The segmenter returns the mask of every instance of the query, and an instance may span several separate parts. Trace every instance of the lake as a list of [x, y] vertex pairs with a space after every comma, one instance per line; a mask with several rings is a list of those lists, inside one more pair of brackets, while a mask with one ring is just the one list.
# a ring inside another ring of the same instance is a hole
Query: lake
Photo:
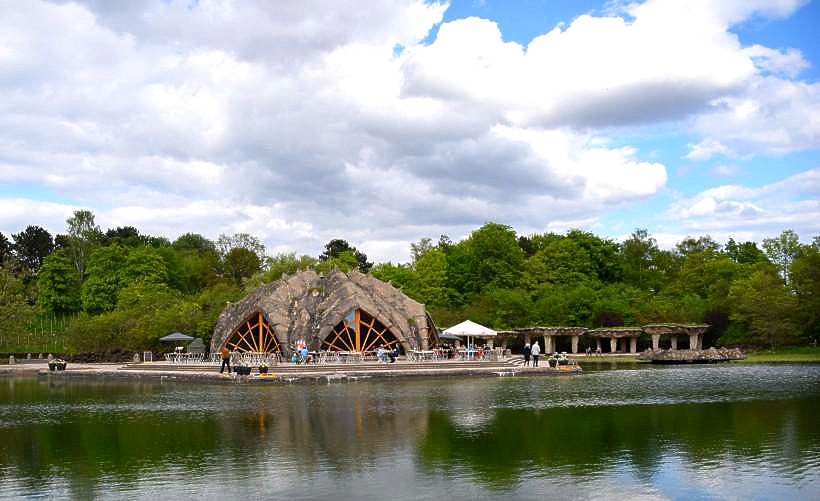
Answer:
[[415, 499], [446, 498], [451, 499], [637, 498], [648, 499], [819, 499], [820, 490], [820, 364], [741, 365], [616, 368], [589, 365], [581, 376], [371, 380], [325, 385], [233, 385], [186, 383], [96, 382], [54, 376], [49, 378], [0, 378], [0, 497], [99, 499]]

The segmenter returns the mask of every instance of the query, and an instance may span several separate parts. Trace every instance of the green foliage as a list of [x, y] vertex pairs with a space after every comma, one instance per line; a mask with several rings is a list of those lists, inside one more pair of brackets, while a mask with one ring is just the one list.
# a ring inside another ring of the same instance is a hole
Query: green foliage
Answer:
[[768, 267], [761, 267], [750, 275], [739, 279], [731, 285], [729, 297], [733, 308], [731, 319], [746, 326], [748, 333], [747, 338], [758, 343], [768, 343], [773, 349], [779, 345], [794, 343], [797, 339], [797, 327], [794, 316], [797, 304], [795, 297], [789, 293], [782, 280]]
[[80, 281], [72, 262], [64, 249], [58, 249], [45, 258], [38, 277], [38, 286], [39, 290], [38, 303], [45, 310], [52, 313], [67, 313], [79, 311], [81, 306], [80, 289]]
[[43, 261], [54, 249], [54, 244], [50, 233], [41, 227], [30, 225], [21, 232], [13, 235], [14, 244], [13, 245], [14, 256], [21, 271], [36, 275]]
[[[706, 340], [720, 339], [720, 344], [779, 344], [812, 341], [820, 336], [820, 236], [810, 245], [800, 245], [793, 231], [765, 241], [766, 255], [752, 242], [729, 241], [722, 248], [709, 236], [686, 238], [671, 251], [661, 249], [647, 231], [638, 229], [622, 245], [580, 230], [519, 236], [508, 226], [488, 222], [457, 243], [442, 234], [437, 243], [426, 237], [410, 245], [411, 262], [370, 264], [364, 254], [342, 239], [331, 240], [318, 258], [290, 253], [266, 258], [264, 245], [250, 234], [222, 235], [215, 243], [198, 234], [184, 233], [171, 244], [166, 238], [141, 235], [135, 227], [123, 226], [101, 234], [90, 211], [78, 211], [68, 221], [68, 235], [58, 235], [56, 252], [48, 232], [33, 225], [15, 236], [13, 245], [0, 234], [0, 283], [13, 284], [2, 297], [0, 324], [19, 327], [19, 323], [2, 324], [6, 319], [30, 319], [37, 305], [49, 316], [84, 311], [68, 328], [73, 351], [98, 351], [119, 348], [139, 350], [156, 348], [158, 337], [177, 330], [208, 339], [227, 301], [235, 301], [258, 286], [311, 267], [318, 272], [367, 270], [425, 305], [441, 327], [469, 319], [500, 329], [540, 325], [574, 325], [592, 327], [671, 322], [711, 324]], [[17, 275], [8, 272], [13, 265]]]
[[286, 273], [290, 275], [294, 274], [301, 270], [306, 270], [311, 268], [316, 265], [318, 259], [306, 255], [298, 256], [294, 253], [288, 254], [279, 254], [273, 257], [266, 258], [265, 263], [266, 270], [264, 273], [263, 278], [266, 283], [272, 282], [279, 279]]
[[[368, 262], [365, 254], [349, 244], [346, 240], [340, 239], [333, 239], [326, 244], [323, 252], [319, 257], [319, 261], [326, 262], [337, 260], [336, 267], [340, 269], [347, 268], [346, 272], [353, 268], [348, 268], [347, 264], [349, 261], [349, 255], [353, 255], [356, 261], [354, 268], [357, 267], [362, 273], [367, 273], [373, 265], [373, 263]], [[322, 266], [322, 269], [327, 270], [334, 268], [333, 264], [326, 266]]]
[[516, 288], [518, 284], [524, 261], [524, 254], [519, 246], [515, 232], [508, 226], [495, 223], [488, 223], [472, 232], [469, 238], [455, 245], [447, 257], [447, 276], [458, 292], [468, 295], [476, 295], [489, 288]]
[[198, 253], [204, 253], [217, 250], [214, 243], [200, 234], [190, 233], [185, 233], [177, 238], [172, 244], [173, 248], [179, 251], [195, 251]]
[[770, 261], [777, 267], [784, 282], [788, 284], [790, 280], [789, 273], [789, 269], [792, 262], [797, 256], [800, 249], [799, 238], [797, 234], [791, 230], [784, 230], [778, 237], [764, 239], [763, 246]]
[[68, 233], [66, 236], [66, 252], [72, 263], [81, 283], [86, 279], [86, 268], [89, 257], [95, 248], [99, 246], [103, 238], [101, 230], [95, 223], [95, 215], [90, 211], [84, 210], [74, 211], [73, 216], [66, 221], [68, 228]]
[[322, 273], [327, 274], [336, 269], [346, 273], [361, 267], [361, 260], [352, 250], [345, 250], [332, 257], [320, 260], [315, 266], [316, 271]]
[[13, 249], [12, 244], [5, 235], [0, 232], [0, 266], [2, 266], [10, 260], [12, 256], [12, 251]]
[[794, 260], [791, 267], [792, 286], [795, 292], [797, 303], [797, 313], [796, 318], [803, 331], [803, 336], [806, 341], [816, 341], [820, 336], [820, 245], [809, 246], [802, 246], [798, 255]]
[[88, 278], [83, 285], [81, 294], [83, 310], [90, 313], [98, 313], [112, 310], [117, 303], [121, 289], [139, 282], [150, 284], [165, 284], [168, 280], [168, 274], [165, 262], [160, 252], [152, 247], [140, 247], [132, 249], [115, 245], [116, 246], [98, 248], [91, 254], [87, 269]]
[[754, 264], [767, 261], [766, 255], [758, 248], [756, 243], [750, 241], [739, 243], [735, 242], [731, 237], [724, 246], [724, 254], [735, 262], [741, 264]]
[[35, 316], [35, 308], [27, 303], [23, 283], [18, 279], [7, 269], [0, 267], [0, 345], [7, 346], [11, 343], [12, 336], [24, 333], [26, 328]]
[[244, 280], [250, 277], [261, 269], [261, 261], [258, 255], [248, 249], [240, 247], [235, 247], [226, 254], [223, 259], [223, 265], [225, 272], [237, 285], [241, 285]]

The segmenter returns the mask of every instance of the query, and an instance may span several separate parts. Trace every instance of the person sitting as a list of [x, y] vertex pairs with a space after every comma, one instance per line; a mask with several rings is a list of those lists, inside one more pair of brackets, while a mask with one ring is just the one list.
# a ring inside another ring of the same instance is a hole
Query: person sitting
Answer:
[[395, 363], [399, 357], [400, 353], [400, 352], [399, 348], [398, 343], [390, 353], [390, 359], [391, 363]]
[[380, 363], [387, 363], [386, 356], [386, 350], [381, 346], [379, 346], [376, 351], [376, 354], [377, 358]]

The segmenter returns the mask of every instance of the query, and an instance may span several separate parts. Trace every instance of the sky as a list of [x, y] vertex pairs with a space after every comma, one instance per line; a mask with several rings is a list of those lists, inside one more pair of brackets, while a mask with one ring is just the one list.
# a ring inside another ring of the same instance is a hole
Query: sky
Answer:
[[521, 235], [579, 228], [620, 242], [636, 228], [645, 228], [667, 249], [687, 236], [759, 241], [793, 228], [805, 242], [820, 233], [820, 2], [799, 0], [496, 1], [348, 0], [320, 1], [215, 0], [43, 1], [0, 0], [0, 231], [8, 236], [33, 223], [59, 234], [74, 210], [91, 209], [102, 229], [129, 225], [151, 235], [251, 233], [263, 240], [270, 255], [282, 252], [317, 254], [331, 238], [344, 238], [376, 260], [408, 261], [410, 242], [445, 234], [457, 241], [487, 221], [509, 224]]

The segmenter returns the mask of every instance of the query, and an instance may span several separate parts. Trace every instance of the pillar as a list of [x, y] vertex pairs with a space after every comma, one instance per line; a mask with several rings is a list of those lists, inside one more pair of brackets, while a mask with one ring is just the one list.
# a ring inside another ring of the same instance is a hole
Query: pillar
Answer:
[[571, 344], [572, 342], [571, 349], [572, 353], [575, 354], [578, 352], [578, 348], [579, 336], [577, 335], [573, 335], [571, 339]]
[[700, 337], [696, 334], [690, 334], [689, 337], [689, 349], [692, 350], [697, 350], [698, 348], [698, 337]]
[[506, 350], [507, 346], [508, 339], [506, 337], [502, 339], [501, 346], [502, 349]]
[[618, 352], [617, 351], [617, 338], [613, 337], [610, 337], [610, 349], [612, 353]]
[[597, 352], [601, 352], [602, 350], [601, 342], [600, 338], [596, 338], [596, 350]]
[[631, 339], [630, 337], [630, 353], [634, 353], [633, 354], [637, 353], [637, 339], [636, 337], [632, 337]]
[[653, 351], [658, 350], [659, 350], [660, 346], [659, 347], [660, 339], [660, 334], [652, 334], [652, 347]]
[[671, 350], [677, 350], [677, 342], [678, 340], [676, 335], [672, 335], [670, 339], [671, 345]]
[[491, 349], [494, 347], [494, 342], [493, 338], [488, 338], [486, 344], [487, 347]]
[[697, 342], [698, 350], [702, 350], [703, 348], [703, 341], [704, 333], [703, 335], [702, 333], [697, 336]]
[[524, 334], [524, 344], [529, 344], [530, 342], [530, 338], [529, 334]]

